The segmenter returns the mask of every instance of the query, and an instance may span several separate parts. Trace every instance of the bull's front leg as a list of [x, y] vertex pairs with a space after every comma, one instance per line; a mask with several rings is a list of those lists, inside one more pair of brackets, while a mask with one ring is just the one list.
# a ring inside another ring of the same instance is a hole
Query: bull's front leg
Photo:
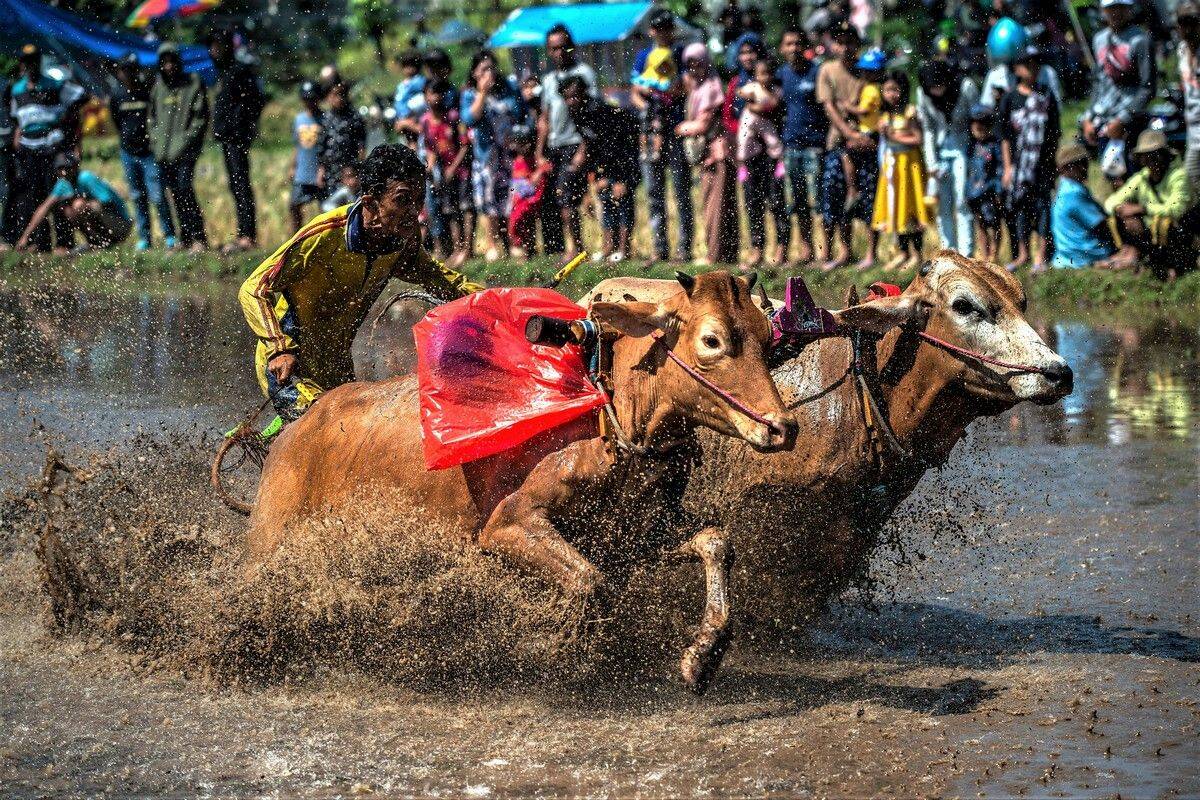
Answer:
[[728, 576], [734, 559], [734, 550], [723, 531], [713, 526], [702, 530], [677, 550], [680, 556], [699, 559], [703, 563], [706, 585], [706, 601], [700, 628], [689, 646], [684, 650], [681, 660], [681, 671], [684, 682], [695, 694], [704, 694], [719, 668], [732, 637], [729, 620]]

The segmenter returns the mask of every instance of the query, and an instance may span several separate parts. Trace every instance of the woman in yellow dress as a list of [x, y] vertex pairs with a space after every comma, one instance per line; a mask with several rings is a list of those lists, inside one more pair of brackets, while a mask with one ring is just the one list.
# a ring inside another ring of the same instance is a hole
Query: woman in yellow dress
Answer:
[[919, 264], [924, 231], [930, 220], [925, 198], [926, 176], [921, 148], [922, 133], [915, 106], [909, 103], [910, 82], [906, 73], [894, 70], [886, 76], [881, 86], [883, 113], [879, 122], [881, 163], [872, 221], [873, 227], [881, 233], [894, 233], [897, 238], [897, 255], [885, 266], [886, 270], [913, 269]]

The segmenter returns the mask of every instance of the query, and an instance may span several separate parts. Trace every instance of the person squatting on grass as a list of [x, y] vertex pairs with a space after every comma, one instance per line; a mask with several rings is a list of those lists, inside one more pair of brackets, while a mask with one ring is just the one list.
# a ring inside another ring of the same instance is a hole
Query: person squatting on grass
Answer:
[[[57, 178], [49, 194], [39, 206], [16, 244], [18, 251], [31, 247], [31, 237], [49, 214], [54, 213], [61, 217], [64, 237], [56, 241], [56, 252], [84, 252], [91, 249], [114, 247], [127, 239], [132, 228], [132, 222], [124, 202], [110, 184], [88, 171], [81, 171], [78, 159], [72, 153], [61, 153], [55, 158], [54, 167]], [[86, 243], [72, 248], [67, 246], [76, 230], [83, 236]]]

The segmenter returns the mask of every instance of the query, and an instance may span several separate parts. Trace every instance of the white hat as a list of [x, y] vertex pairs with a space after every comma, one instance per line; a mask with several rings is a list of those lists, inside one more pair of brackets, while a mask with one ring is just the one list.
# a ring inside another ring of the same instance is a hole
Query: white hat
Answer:
[[1120, 5], [1131, 6], [1136, 5], [1136, 0], [1101, 0], [1101, 8], [1106, 8]]

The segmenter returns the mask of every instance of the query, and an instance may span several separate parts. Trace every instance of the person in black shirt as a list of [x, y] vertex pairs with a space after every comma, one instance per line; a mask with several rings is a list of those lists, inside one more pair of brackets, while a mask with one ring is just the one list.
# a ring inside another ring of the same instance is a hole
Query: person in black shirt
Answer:
[[640, 126], [638, 118], [630, 111], [611, 105], [592, 96], [587, 82], [580, 75], [570, 75], [561, 82], [559, 90], [572, 121], [583, 140], [583, 157], [585, 168], [594, 174], [601, 206], [601, 223], [604, 237], [602, 257], [614, 263], [620, 262], [629, 254], [630, 236], [634, 219], [633, 197], [640, 178], [639, 146]]
[[151, 204], [156, 209], [167, 248], [176, 247], [175, 230], [171, 210], [163, 191], [158, 167], [151, 152], [148, 125], [151, 85], [142, 72], [136, 53], [129, 53], [116, 64], [113, 71], [118, 83], [109, 100], [110, 113], [118, 134], [120, 157], [134, 210], [138, 233], [137, 250], [149, 249], [152, 241]]
[[345, 81], [339, 81], [330, 88], [327, 98], [328, 107], [322, 121], [322, 129], [318, 147], [319, 176], [318, 183], [331, 191], [335, 190], [344, 167], [354, 164], [365, 156], [366, 132], [365, 123], [349, 99], [350, 87]]
[[258, 133], [259, 119], [267, 99], [259, 78], [252, 66], [237, 59], [233, 31], [224, 30], [211, 34], [208, 40], [209, 52], [218, 73], [212, 109], [212, 137], [221, 144], [231, 192], [234, 200], [237, 225], [237, 241], [223, 248], [228, 253], [255, 247], [257, 236], [255, 202], [251, 183], [249, 153]]

